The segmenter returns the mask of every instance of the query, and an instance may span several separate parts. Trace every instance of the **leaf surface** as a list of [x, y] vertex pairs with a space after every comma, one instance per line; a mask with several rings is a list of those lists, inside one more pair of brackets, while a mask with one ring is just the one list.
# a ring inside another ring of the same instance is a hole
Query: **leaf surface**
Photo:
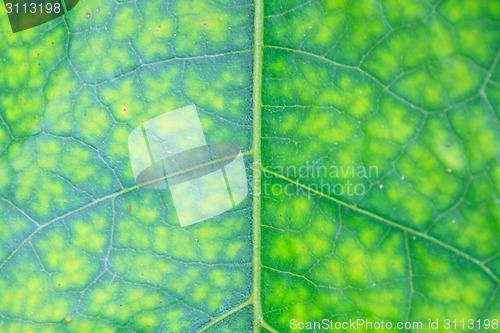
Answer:
[[[500, 141], [500, 7], [497, 1], [255, 1], [238, 0], [198, 1], [187, 0], [118, 2], [83, 0], [69, 13], [51, 23], [13, 35], [6, 14], [0, 17], [0, 216], [0, 332], [291, 332], [290, 322], [358, 320], [401, 322], [453, 319], [499, 319]], [[153, 117], [190, 104], [196, 104], [207, 142], [236, 142], [244, 153], [251, 194], [236, 208], [210, 220], [183, 228], [179, 225], [170, 192], [146, 190], [135, 184], [127, 147], [129, 132]]]

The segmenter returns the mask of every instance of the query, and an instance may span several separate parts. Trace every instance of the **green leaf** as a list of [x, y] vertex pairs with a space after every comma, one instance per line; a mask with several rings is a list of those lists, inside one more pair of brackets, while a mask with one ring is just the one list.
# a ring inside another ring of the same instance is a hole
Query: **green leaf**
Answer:
[[[439, 321], [437, 332], [466, 332], [471, 318], [475, 332], [493, 332], [484, 325], [500, 318], [500, 68], [500, 4], [497, 0], [439, 1], [383, 0], [344, 1], [218, 0], [134, 1], [82, 0], [70, 13], [41, 26], [12, 35], [7, 15], [0, 16], [0, 332], [257, 332], [326, 331], [325, 327], [297, 328], [308, 322], [333, 321], [422, 322], [423, 329], [390, 329], [380, 331], [429, 332], [428, 321]], [[233, 142], [242, 148], [252, 193], [234, 209], [209, 220], [181, 228], [169, 191], [145, 190], [135, 183], [126, 139], [134, 129], [160, 114], [195, 103], [208, 142]], [[446, 320], [457, 321], [457, 328], [446, 329]], [[363, 326], [353, 332], [374, 330]]]

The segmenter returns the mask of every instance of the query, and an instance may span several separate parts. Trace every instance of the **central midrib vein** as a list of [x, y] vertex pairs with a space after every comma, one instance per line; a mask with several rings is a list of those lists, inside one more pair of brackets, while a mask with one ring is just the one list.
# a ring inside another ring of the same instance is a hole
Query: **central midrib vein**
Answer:
[[262, 87], [264, 39], [263, 35], [264, 25], [264, 0], [255, 0], [254, 5], [254, 34], [253, 57], [253, 89], [252, 93], [253, 109], [253, 124], [252, 142], [253, 162], [252, 193], [253, 197], [252, 208], [253, 241], [252, 278], [252, 290], [251, 297], [253, 308], [253, 332], [256, 333], [260, 332], [260, 328], [263, 321], [263, 315], [261, 303], [261, 198], [260, 194], [261, 186], [261, 169], [262, 165], [261, 156], [261, 131]]

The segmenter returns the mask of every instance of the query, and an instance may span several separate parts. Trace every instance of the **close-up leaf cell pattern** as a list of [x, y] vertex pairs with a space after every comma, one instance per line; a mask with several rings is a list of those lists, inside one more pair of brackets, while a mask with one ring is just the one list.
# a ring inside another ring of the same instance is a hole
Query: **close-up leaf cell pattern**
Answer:
[[[0, 332], [327, 332], [322, 328], [293, 328], [290, 322], [355, 321], [424, 322], [424, 330], [408, 328], [386, 330], [394, 332], [425, 332], [428, 320], [500, 320], [500, 1], [496, 0], [111, 0], [81, 0], [69, 12], [33, 28], [13, 33], [3, 2], [0, 9]], [[231, 210], [205, 221], [184, 227], [179, 224], [170, 191], [146, 189], [134, 179], [127, 140], [130, 133], [152, 118], [188, 105], [196, 106], [207, 142], [230, 142], [240, 146], [246, 169], [249, 193], [246, 199]], [[447, 328], [442, 325], [432, 332], [495, 332], [483, 326]], [[374, 332], [365, 327], [347, 332]]]

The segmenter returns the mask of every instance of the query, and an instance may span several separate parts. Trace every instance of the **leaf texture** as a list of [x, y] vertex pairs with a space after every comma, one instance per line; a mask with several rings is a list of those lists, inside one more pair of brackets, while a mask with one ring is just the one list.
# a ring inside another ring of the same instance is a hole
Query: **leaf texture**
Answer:
[[[327, 331], [320, 329], [292, 329], [291, 320], [299, 322], [357, 320], [425, 323], [438, 319], [500, 319], [500, 200], [500, 4], [497, 0], [441, 1], [371, 0], [356, 1], [256, 0], [82, 1], [66, 15], [39, 27], [12, 35], [6, 14], [0, 17], [0, 332], [256, 332]], [[183, 228], [178, 223], [170, 191], [146, 190], [135, 184], [126, 140], [132, 130], [160, 114], [195, 103], [208, 142], [235, 142], [243, 151], [251, 194], [234, 209], [212, 219]], [[415, 332], [419, 330], [392, 329], [387, 331]], [[473, 331], [491, 332], [476, 326]]]

